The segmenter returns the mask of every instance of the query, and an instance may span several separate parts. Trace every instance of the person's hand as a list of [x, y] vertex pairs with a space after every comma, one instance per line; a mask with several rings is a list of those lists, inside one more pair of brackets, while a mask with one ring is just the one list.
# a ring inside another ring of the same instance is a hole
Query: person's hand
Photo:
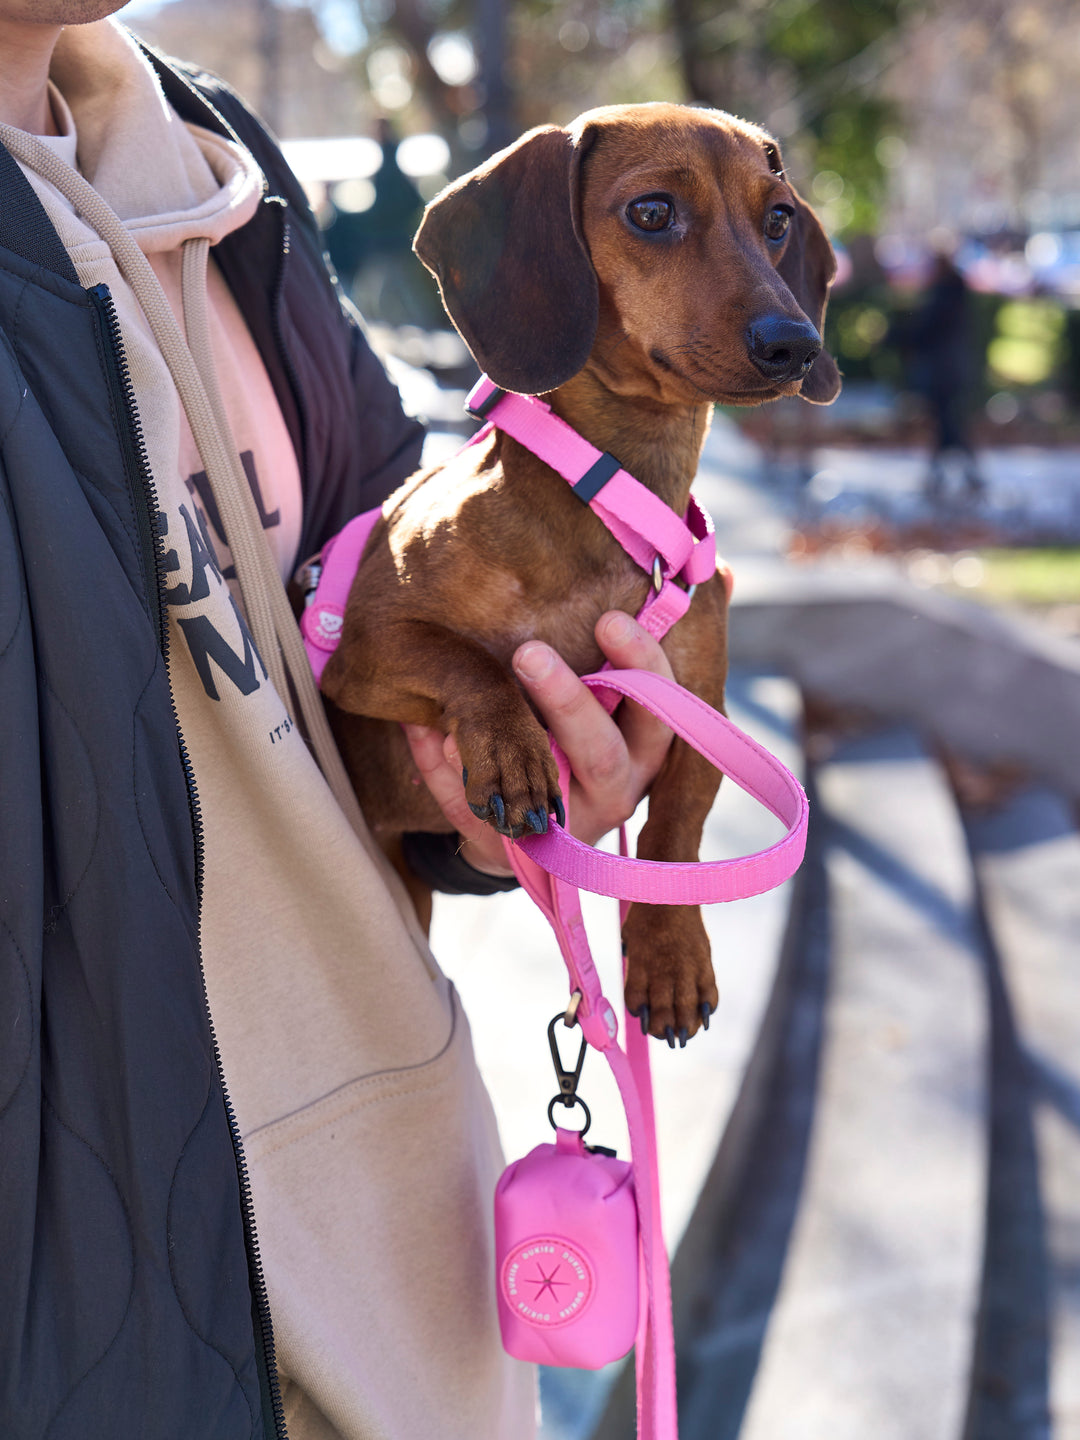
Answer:
[[[568, 758], [573, 773], [567, 807], [570, 831], [590, 845], [631, 815], [662, 765], [671, 740], [671, 731], [645, 709], [625, 698], [614, 720], [554, 649], [539, 641], [528, 641], [518, 648], [513, 658], [514, 673]], [[461, 758], [454, 738], [424, 726], [404, 727], [418, 769], [446, 817], [462, 837], [464, 858], [477, 869], [492, 874], [509, 875], [501, 836], [471, 813], [464, 795]], [[626, 613], [609, 610], [598, 621], [594, 633], [603, 653], [615, 668], [637, 668], [672, 677], [670, 665], [658, 642]]]

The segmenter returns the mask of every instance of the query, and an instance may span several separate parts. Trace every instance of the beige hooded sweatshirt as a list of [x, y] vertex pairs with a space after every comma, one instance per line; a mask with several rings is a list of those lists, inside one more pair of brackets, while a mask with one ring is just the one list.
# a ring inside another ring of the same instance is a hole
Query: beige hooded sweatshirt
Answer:
[[[535, 1371], [506, 1358], [498, 1340], [492, 1255], [492, 1191], [502, 1162], [493, 1114], [475, 1066], [467, 1026], [452, 986], [439, 972], [397, 879], [375, 847], [348, 825], [256, 653], [230, 582], [230, 556], [177, 392], [141, 309], [108, 248], [54, 187], [26, 168], [86, 287], [104, 282], [113, 294], [167, 539], [170, 680], [199, 795], [206, 847], [201, 942], [211, 1010], [248, 1163], [291, 1440], [528, 1440], [535, 1430]], [[150, 261], [175, 313], [181, 318], [179, 246], [194, 235], [216, 242], [248, 220], [261, 200], [262, 176], [249, 153], [213, 133], [182, 123], [161, 94], [155, 74], [122, 26], [104, 21], [64, 31], [54, 56], [51, 96], [60, 136], [46, 142], [106, 199]], [[212, 258], [207, 277], [211, 347], [226, 411], [280, 574], [287, 577], [295, 564], [302, 503], [296, 457], [260, 357]]]

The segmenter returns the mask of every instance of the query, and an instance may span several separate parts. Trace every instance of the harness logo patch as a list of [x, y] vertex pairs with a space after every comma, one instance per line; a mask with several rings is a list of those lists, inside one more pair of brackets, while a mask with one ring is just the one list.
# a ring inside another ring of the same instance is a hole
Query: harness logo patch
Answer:
[[337, 645], [343, 624], [343, 615], [335, 611], [320, 608], [318, 615], [318, 622], [315, 628], [314, 637], [332, 647]]
[[521, 1319], [545, 1328], [564, 1324], [580, 1315], [587, 1306], [595, 1288], [591, 1267], [582, 1252], [561, 1239], [542, 1237], [530, 1240], [516, 1247], [505, 1260], [500, 1279], [504, 1299]]

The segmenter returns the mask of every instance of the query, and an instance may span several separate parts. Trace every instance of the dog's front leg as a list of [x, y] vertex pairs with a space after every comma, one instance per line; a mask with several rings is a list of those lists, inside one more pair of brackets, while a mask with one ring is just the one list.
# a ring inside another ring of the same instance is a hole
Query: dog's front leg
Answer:
[[434, 727], [454, 736], [464, 764], [466, 796], [473, 811], [503, 834], [514, 837], [546, 830], [549, 812], [563, 813], [557, 768], [545, 733], [512, 675], [499, 660], [479, 644], [442, 625], [425, 620], [399, 620], [386, 624], [376, 637], [348, 633], [323, 674], [322, 691], [343, 711], [375, 718]]
[[[710, 955], [710, 947], [699, 906], [655, 906], [635, 902], [630, 908], [622, 931], [626, 950], [626, 1004], [631, 1013], [639, 1014], [650, 1034], [684, 1043], [703, 1023], [702, 1004], [714, 1012], [718, 998]], [[676, 737], [649, 794], [648, 818], [638, 840], [638, 858], [661, 861], [697, 861], [703, 829], [719, 785], [719, 773], [690, 745]]]

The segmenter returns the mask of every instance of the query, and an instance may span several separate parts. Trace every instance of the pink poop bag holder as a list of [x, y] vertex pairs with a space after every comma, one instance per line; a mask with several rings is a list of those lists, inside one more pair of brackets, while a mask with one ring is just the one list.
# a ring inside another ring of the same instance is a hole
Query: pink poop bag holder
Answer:
[[625, 1356], [635, 1342], [639, 1310], [639, 1226], [632, 1165], [615, 1157], [615, 1152], [586, 1146], [583, 1139], [591, 1124], [586, 1105], [575, 1091], [587, 1045], [583, 1039], [575, 1071], [562, 1069], [554, 1027], [565, 1018], [560, 1013], [547, 1029], [561, 1093], [549, 1105], [549, 1120], [556, 1103], [583, 1106], [587, 1121], [580, 1132], [555, 1126], [555, 1144], [541, 1145], [508, 1167], [497, 1185], [495, 1207], [498, 1306], [503, 1345], [514, 1357], [548, 1365], [596, 1369]]

